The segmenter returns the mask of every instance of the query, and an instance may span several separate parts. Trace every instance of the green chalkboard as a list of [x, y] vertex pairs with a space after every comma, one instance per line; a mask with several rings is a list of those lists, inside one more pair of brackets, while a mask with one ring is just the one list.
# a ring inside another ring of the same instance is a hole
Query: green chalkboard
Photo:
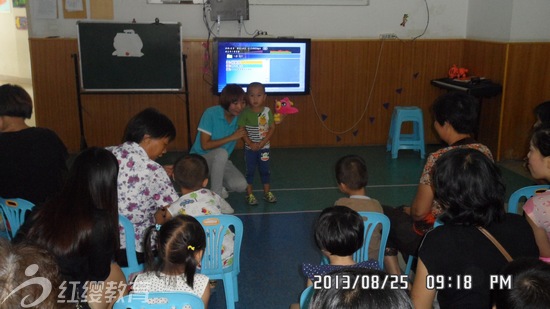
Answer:
[[77, 23], [78, 29], [79, 65], [80, 69], [80, 84], [82, 92], [132, 92], [136, 91], [151, 92], [183, 92], [183, 71], [181, 23], [146, 23], [86, 22], [80, 21]]

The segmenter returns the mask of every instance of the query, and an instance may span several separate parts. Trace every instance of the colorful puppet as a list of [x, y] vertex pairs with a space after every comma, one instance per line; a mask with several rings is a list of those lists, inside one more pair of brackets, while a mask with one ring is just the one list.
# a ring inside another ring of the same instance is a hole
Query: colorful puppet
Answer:
[[292, 105], [294, 105], [292, 101], [287, 97], [284, 98], [280, 100], [276, 100], [274, 119], [275, 123], [277, 124], [281, 123], [283, 117], [282, 115], [294, 114], [298, 112], [299, 110]]

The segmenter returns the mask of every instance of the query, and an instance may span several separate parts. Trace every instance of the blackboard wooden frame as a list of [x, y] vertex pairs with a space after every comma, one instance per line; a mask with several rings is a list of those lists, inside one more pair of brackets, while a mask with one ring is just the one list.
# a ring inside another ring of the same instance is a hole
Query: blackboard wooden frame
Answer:
[[[161, 23], [157, 21], [152, 23], [91, 22], [87, 21], [78, 21], [77, 26], [79, 55], [80, 85], [82, 93], [91, 92], [184, 92], [183, 63], [181, 28], [181, 23]], [[137, 42], [141, 41], [142, 48], [137, 44], [127, 44], [134, 47], [133, 51], [124, 53], [120, 48], [121, 39], [125, 40], [131, 37], [139, 37]], [[116, 36], [118, 44], [114, 42]]]

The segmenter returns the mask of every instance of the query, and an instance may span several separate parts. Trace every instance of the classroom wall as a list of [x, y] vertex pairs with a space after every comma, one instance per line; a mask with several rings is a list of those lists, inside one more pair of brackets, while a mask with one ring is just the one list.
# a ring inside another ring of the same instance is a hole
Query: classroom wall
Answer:
[[513, 12], [513, 0], [486, 0], [482, 1], [470, 1], [468, 11], [467, 37], [471, 39], [487, 40], [494, 41], [507, 42], [510, 40], [511, 24]]
[[[245, 29], [241, 29], [241, 35], [248, 37], [246, 32], [251, 33], [257, 29], [268, 32], [269, 36], [287, 36], [321, 38], [378, 38], [380, 33], [392, 32], [404, 39], [409, 39], [422, 34], [428, 19], [425, 0], [370, 0], [370, 6], [304, 6], [250, 5], [250, 19], [244, 22]], [[184, 39], [206, 38], [208, 33], [202, 18], [202, 5], [180, 4], [147, 4], [145, 0], [113, 0], [115, 21], [129, 22], [135, 19], [139, 22], [153, 21], [157, 17], [162, 21], [182, 22]], [[429, 25], [424, 38], [464, 38], [466, 29], [468, 1], [440, 0], [427, 2], [430, 9]], [[53, 36], [72, 38], [76, 37], [75, 20], [60, 18], [56, 20], [42, 20], [32, 19], [31, 36], [35, 38]], [[214, 29], [215, 36], [239, 36], [239, 27], [237, 21], [225, 21], [221, 23], [219, 33]], [[400, 26], [405, 13], [410, 17], [404, 27]], [[59, 16], [63, 16], [60, 0], [58, 0]]]
[[29, 51], [28, 40], [28, 30], [16, 30], [16, 16], [26, 17], [26, 12], [25, 8], [11, 8], [9, 13], [0, 12], [0, 80], [12, 79], [30, 82], [31, 76], [31, 71]]
[[513, 0], [513, 12], [511, 24], [510, 42], [526, 42], [539, 41], [546, 42], [550, 41], [550, 20], [548, 17], [550, 13], [550, 1], [544, 0]]
[[542, 0], [483, 0], [481, 1], [469, 1], [468, 14], [467, 39], [473, 39], [504, 42], [546, 42], [550, 41], [550, 21], [547, 17], [550, 12], [550, 1]]
[[[251, 6], [251, 20], [245, 23], [247, 30], [258, 29], [283, 35], [289, 33], [313, 38], [312, 59], [312, 92], [310, 96], [292, 97], [301, 112], [289, 118], [274, 137], [276, 147], [300, 147], [384, 144], [387, 136], [391, 108], [396, 105], [418, 105], [424, 110], [426, 143], [439, 142], [433, 131], [429, 107], [434, 98], [445, 91], [429, 85], [431, 79], [445, 76], [449, 66], [455, 63], [469, 68], [472, 74], [489, 78], [503, 85], [503, 95], [482, 100], [482, 128], [478, 138], [489, 146], [498, 159], [520, 159], [525, 155], [534, 105], [550, 98], [550, 85], [548, 51], [549, 34], [538, 29], [549, 29], [549, 19], [539, 12], [550, 12], [550, 2], [530, 0], [520, 1], [505, 0], [449, 1], [429, 2], [430, 20], [426, 36], [414, 41], [406, 40], [383, 41], [376, 38], [380, 32], [394, 32], [403, 37], [409, 38], [420, 33], [427, 21], [424, 1], [372, 1], [369, 7], [352, 7]], [[75, 20], [33, 20], [31, 51], [37, 120], [38, 125], [49, 127], [57, 131], [71, 151], [77, 151], [80, 145], [73, 63], [70, 55], [77, 52]], [[210, 75], [203, 75], [206, 34], [199, 5], [153, 5], [127, 0], [115, 0], [115, 19], [126, 21], [138, 15], [137, 21], [159, 17], [182, 22], [184, 30], [184, 52], [188, 57], [188, 70], [190, 94], [190, 123], [193, 139], [202, 110], [217, 103], [209, 88]], [[185, 103], [183, 96], [165, 95], [88, 95], [83, 99], [85, 128], [88, 144], [102, 146], [118, 143], [125, 123], [131, 116], [144, 107], [153, 106], [168, 114], [176, 124], [179, 138], [170, 146], [173, 151], [187, 149]], [[237, 22], [223, 22], [220, 29], [220, 35], [238, 35]], [[396, 26], [396, 18], [401, 24], [403, 11], [410, 12], [406, 27]], [[39, 37], [57, 35], [69, 38], [43, 39]], [[336, 64], [333, 59], [342, 59], [341, 55], [350, 55]], [[280, 16], [292, 17], [282, 24]], [[379, 63], [379, 75], [375, 74]]]
[[[372, 145], [385, 143], [393, 107], [397, 105], [412, 105], [420, 107], [424, 110], [426, 143], [438, 143], [432, 128], [430, 109], [431, 103], [443, 91], [430, 85], [430, 80], [441, 77], [448, 69], [449, 62], [459, 63], [463, 57], [464, 40], [418, 40], [413, 42], [370, 40], [312, 40], [311, 94], [307, 96], [290, 96], [300, 113], [288, 117], [278, 128], [272, 143], [278, 147], [298, 147]], [[33, 70], [37, 123], [55, 130], [72, 151], [78, 150], [80, 144], [79, 125], [77, 116], [76, 87], [72, 54], [78, 52], [76, 39], [31, 39], [31, 55]], [[124, 126], [130, 117], [145, 107], [154, 106], [169, 115], [175, 123], [178, 137], [170, 147], [177, 150], [187, 149], [185, 101], [183, 95], [165, 94], [91, 94], [82, 96], [84, 130], [89, 145], [107, 146], [120, 142]], [[216, 105], [218, 100], [202, 73], [204, 52], [203, 40], [185, 40], [184, 45], [188, 63], [190, 122], [192, 139], [196, 134], [196, 128], [203, 111], [210, 106]], [[333, 60], [343, 54], [355, 56], [342, 58], [342, 62], [337, 63]], [[274, 108], [274, 100], [281, 97], [268, 97], [268, 104]]]

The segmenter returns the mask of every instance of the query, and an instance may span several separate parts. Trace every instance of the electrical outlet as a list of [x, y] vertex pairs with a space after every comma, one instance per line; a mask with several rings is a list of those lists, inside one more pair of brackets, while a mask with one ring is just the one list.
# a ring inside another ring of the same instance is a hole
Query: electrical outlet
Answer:
[[379, 35], [379, 38], [382, 39], [396, 39], [398, 38], [396, 34], [394, 33], [383, 33]]

